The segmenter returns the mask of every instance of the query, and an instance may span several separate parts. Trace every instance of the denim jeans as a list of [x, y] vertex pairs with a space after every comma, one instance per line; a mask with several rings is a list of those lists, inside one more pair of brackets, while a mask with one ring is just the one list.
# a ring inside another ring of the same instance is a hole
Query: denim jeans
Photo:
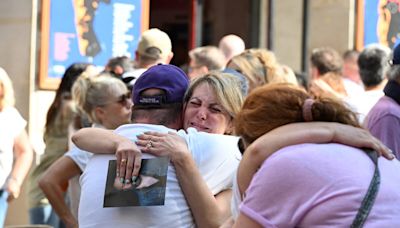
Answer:
[[1, 190], [0, 195], [0, 227], [4, 227], [4, 224], [7, 212], [8, 206], [7, 200], [8, 196], [8, 192]]
[[61, 225], [60, 226], [61, 222], [58, 216], [52, 208], [51, 205], [44, 205], [46, 206], [42, 206], [31, 208], [29, 211], [30, 219], [30, 223], [33, 224], [44, 224], [52, 226], [55, 228], [58, 228], [65, 227]]

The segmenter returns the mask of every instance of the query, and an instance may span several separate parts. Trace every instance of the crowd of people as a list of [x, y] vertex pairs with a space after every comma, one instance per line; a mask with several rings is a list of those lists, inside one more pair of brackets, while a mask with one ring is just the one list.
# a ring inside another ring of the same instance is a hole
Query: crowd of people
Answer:
[[[27, 176], [29, 181], [30, 224], [45, 224], [55, 227], [292, 227], [330, 226], [343, 227], [400, 227], [400, 128], [400, 45], [393, 50], [378, 44], [369, 45], [360, 52], [350, 50], [341, 55], [334, 49], [327, 47], [316, 48], [311, 52], [309, 76], [303, 72], [295, 72], [288, 66], [280, 62], [272, 51], [260, 48], [246, 49], [244, 41], [233, 33], [222, 38], [217, 46], [202, 46], [189, 51], [189, 61], [186, 69], [169, 64], [173, 56], [171, 40], [166, 32], [153, 28], [142, 33], [134, 61], [124, 56], [110, 58], [103, 71], [98, 73], [93, 65], [85, 63], [75, 63], [66, 70], [47, 115], [44, 137], [46, 148], [39, 164], [27, 175], [34, 155], [24, 128], [26, 123], [15, 108], [11, 83], [5, 71], [0, 68], [0, 122], [14, 132], [0, 132], [1, 195], [0, 202], [0, 225], [4, 223], [8, 202], [18, 197], [22, 182]], [[157, 157], [167, 157], [168, 167], [165, 175], [159, 171], [149, 171], [150, 163], [143, 163]], [[105, 203], [107, 198], [156, 206], [111, 206]], [[115, 189], [106, 192], [110, 171], [114, 174], [111, 182]], [[114, 196], [119, 192], [130, 192], [121, 196]]]

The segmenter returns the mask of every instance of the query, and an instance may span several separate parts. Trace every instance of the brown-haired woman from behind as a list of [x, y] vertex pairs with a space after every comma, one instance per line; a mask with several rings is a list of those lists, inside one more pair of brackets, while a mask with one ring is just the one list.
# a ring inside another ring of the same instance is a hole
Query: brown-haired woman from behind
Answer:
[[[248, 96], [241, 111], [237, 116], [235, 125], [237, 134], [241, 136], [247, 148], [238, 170], [238, 185], [242, 192], [246, 189], [246, 193], [240, 208], [240, 213], [234, 227], [297, 227], [326, 226], [334, 224], [342, 224], [346, 226], [357, 224], [375, 225], [380, 227], [400, 225], [400, 218], [396, 215], [400, 208], [400, 195], [396, 189], [400, 189], [400, 163], [396, 160], [376, 159], [377, 165], [363, 150], [337, 143], [312, 144], [306, 143], [285, 147], [275, 152], [262, 163], [261, 167], [254, 176], [248, 188], [241, 183], [253, 158], [245, 155], [252, 149], [255, 142], [267, 133], [272, 133], [280, 127], [289, 124], [324, 121], [329, 122], [335, 122], [358, 127], [356, 116], [340, 102], [329, 98], [318, 98], [314, 100], [304, 90], [288, 85], [277, 84], [260, 87]], [[380, 173], [380, 182], [375, 200], [370, 201], [372, 206], [369, 213], [364, 214], [364, 220], [355, 219], [370, 186], [378, 186], [372, 182], [376, 166]], [[286, 138], [290, 137], [291, 133], [281, 131], [277, 137]]]

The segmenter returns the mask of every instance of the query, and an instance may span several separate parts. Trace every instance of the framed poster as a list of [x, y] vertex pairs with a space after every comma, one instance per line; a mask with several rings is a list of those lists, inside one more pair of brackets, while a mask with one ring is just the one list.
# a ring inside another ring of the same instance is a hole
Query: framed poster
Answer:
[[392, 48], [400, 42], [400, 2], [397, 0], [357, 0], [357, 25], [356, 46], [357, 50], [362, 50], [364, 46], [373, 43], [379, 43]]
[[40, 89], [57, 89], [64, 72], [67, 67], [76, 62], [86, 62], [91, 63], [99, 67], [103, 67], [111, 57], [126, 55], [127, 56], [133, 58], [141, 32], [148, 29], [149, 13], [149, 0], [42, 0], [42, 12], [41, 27], [42, 25], [39, 76], [39, 85]]

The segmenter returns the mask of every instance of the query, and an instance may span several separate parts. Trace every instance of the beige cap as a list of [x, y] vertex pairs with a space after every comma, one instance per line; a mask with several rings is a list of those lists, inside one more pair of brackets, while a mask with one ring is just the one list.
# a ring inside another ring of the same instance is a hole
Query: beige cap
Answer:
[[[146, 31], [142, 33], [142, 35], [139, 41], [137, 50], [139, 54], [144, 55], [144, 56], [156, 59], [163, 58], [167, 57], [171, 52], [172, 46], [171, 41], [168, 35], [164, 32], [156, 28], [152, 28], [152, 29]], [[156, 48], [162, 53], [155, 52], [149, 48]]]

